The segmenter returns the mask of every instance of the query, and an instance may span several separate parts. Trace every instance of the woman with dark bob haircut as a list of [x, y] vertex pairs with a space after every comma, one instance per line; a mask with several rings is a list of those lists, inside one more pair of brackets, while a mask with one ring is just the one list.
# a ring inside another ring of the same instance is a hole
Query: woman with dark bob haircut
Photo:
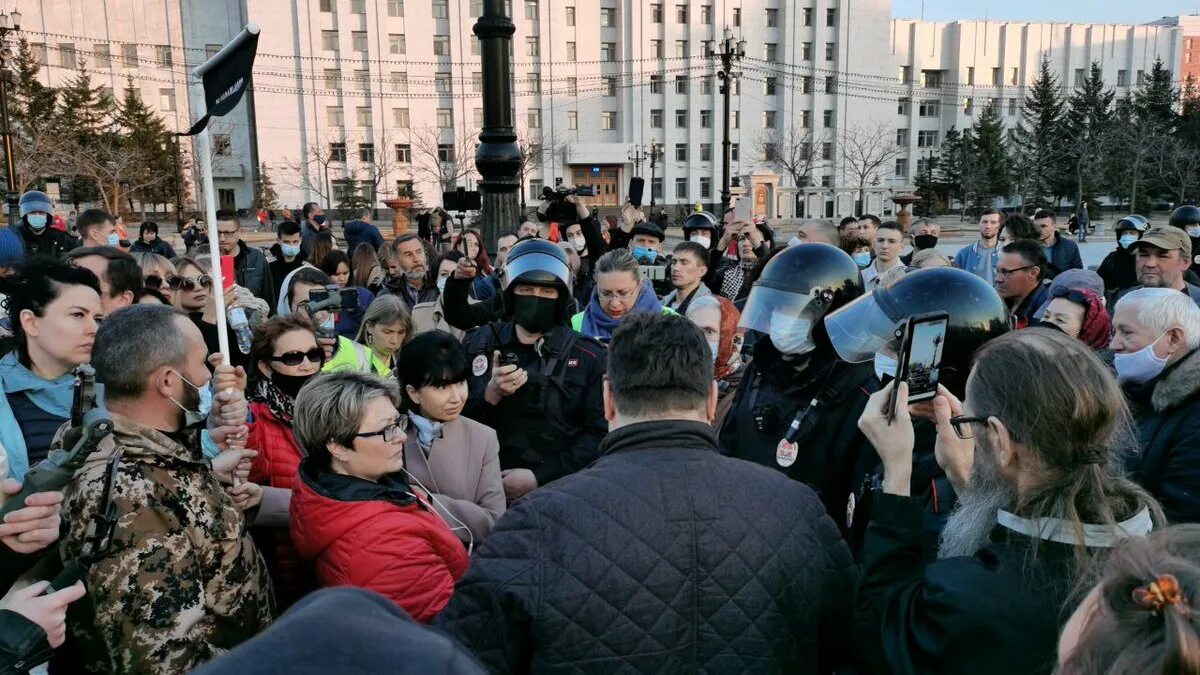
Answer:
[[403, 406], [409, 417], [410, 432], [404, 446], [405, 469], [411, 480], [430, 492], [436, 510], [465, 544], [477, 544], [490, 533], [498, 519], [505, 511], [505, 499], [498, 458], [499, 447], [495, 430], [461, 415], [467, 399], [470, 368], [466, 353], [457, 339], [447, 332], [434, 330], [415, 337], [401, 350], [396, 371], [402, 388]]

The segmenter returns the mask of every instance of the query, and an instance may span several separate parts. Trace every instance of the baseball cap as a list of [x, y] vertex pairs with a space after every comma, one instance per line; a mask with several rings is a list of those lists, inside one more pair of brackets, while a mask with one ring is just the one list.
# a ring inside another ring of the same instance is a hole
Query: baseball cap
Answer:
[[1155, 226], [1148, 230], [1141, 239], [1131, 245], [1131, 249], [1145, 245], [1153, 246], [1165, 250], [1181, 250], [1185, 256], [1191, 257], [1191, 241], [1184, 230], [1169, 226]]

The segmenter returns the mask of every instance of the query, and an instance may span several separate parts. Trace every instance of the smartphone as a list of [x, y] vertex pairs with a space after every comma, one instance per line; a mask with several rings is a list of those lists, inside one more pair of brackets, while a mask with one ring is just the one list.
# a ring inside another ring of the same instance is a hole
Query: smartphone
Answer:
[[[946, 312], [935, 312], [912, 317], [908, 320], [904, 330], [902, 348], [898, 358], [897, 381], [905, 381], [908, 386], [908, 404], [932, 399], [936, 395], [944, 345], [948, 328], [949, 316]], [[893, 396], [892, 409], [894, 419], [894, 411], [897, 404], [896, 397]]]
[[734, 222], [752, 222], [753, 215], [752, 208], [752, 204], [750, 198], [744, 196], [740, 196], [735, 199], [734, 208]]
[[637, 208], [641, 208], [644, 189], [644, 178], [638, 177], [631, 177], [629, 185], [628, 192], [630, 204]]
[[228, 255], [221, 255], [220, 260], [223, 290], [228, 290], [236, 283], [235, 262], [235, 257]]

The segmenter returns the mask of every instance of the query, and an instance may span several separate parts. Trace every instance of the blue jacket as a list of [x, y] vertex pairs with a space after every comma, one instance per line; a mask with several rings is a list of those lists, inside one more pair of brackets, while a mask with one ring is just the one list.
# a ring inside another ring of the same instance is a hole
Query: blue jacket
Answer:
[[1078, 245], [1074, 240], [1063, 237], [1059, 233], [1055, 233], [1056, 241], [1053, 246], [1046, 248], [1046, 254], [1049, 264], [1045, 278], [1052, 279], [1060, 273], [1072, 269], [1083, 269], [1083, 264]]
[[990, 284], [994, 283], [995, 268], [998, 264], [1000, 248], [998, 245], [990, 249], [982, 249], [977, 241], [960, 250], [954, 257], [954, 266], [972, 273], [986, 281]]
[[[7, 455], [11, 477], [21, 481], [30, 467], [24, 435], [8, 402], [8, 394], [24, 392], [36, 406], [53, 415], [64, 418], [69, 418], [72, 406], [75, 376], [70, 372], [52, 381], [43, 380], [19, 362], [17, 351], [12, 351], [0, 359], [0, 444]], [[96, 400], [104, 400], [98, 392]]]
[[383, 243], [383, 239], [377, 227], [365, 221], [356, 219], [344, 223], [344, 234], [347, 246], [346, 251], [352, 256], [359, 243], [369, 243], [376, 251]]

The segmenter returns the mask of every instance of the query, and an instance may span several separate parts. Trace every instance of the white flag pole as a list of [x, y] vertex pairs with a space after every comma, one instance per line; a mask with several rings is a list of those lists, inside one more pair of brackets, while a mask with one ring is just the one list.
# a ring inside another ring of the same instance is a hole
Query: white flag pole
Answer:
[[[231, 364], [226, 311], [216, 220], [217, 203], [214, 186], [212, 168], [211, 135], [207, 126], [198, 134], [197, 147], [205, 201], [205, 211], [211, 263], [210, 275], [213, 282], [219, 350], [226, 364]], [[203, 86], [203, 75], [217, 62], [223, 59], [226, 53], [235, 49], [246, 40], [260, 32], [260, 26], [252, 21], [216, 54], [194, 69], [192, 73], [194, 80], [191, 87], [199, 89], [200, 116], [207, 114]]]

